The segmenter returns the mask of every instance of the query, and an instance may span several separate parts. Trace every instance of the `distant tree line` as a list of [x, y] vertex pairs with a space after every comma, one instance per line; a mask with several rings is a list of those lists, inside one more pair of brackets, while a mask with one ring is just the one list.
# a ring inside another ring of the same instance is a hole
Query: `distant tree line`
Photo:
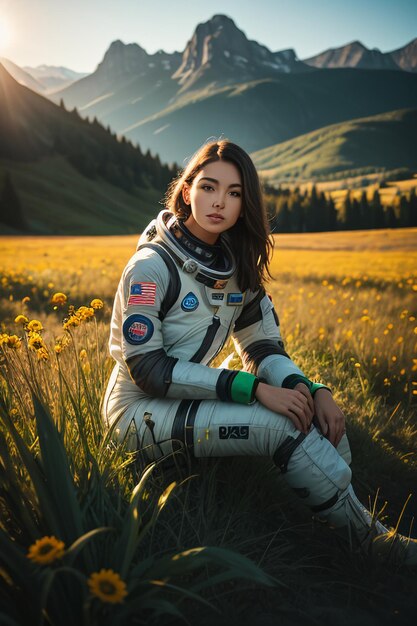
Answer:
[[[341, 230], [370, 229], [405, 227], [417, 227], [417, 196], [415, 187], [407, 195], [401, 194], [396, 195], [392, 204], [388, 206], [382, 206], [378, 189], [374, 191], [370, 202], [364, 190], [359, 200], [353, 197], [353, 191], [348, 191], [340, 209], [336, 210], [333, 199], [322, 192], [317, 192], [315, 184], [310, 191], [301, 192], [298, 187], [293, 190], [287, 189], [277, 189], [264, 185], [264, 196], [272, 232], [283, 233], [314, 232]], [[28, 227], [20, 199], [9, 172], [0, 180], [0, 222], [20, 231], [26, 231]]]
[[333, 199], [322, 192], [318, 192], [315, 184], [310, 191], [301, 192], [299, 188], [291, 189], [276, 189], [266, 185], [264, 189], [266, 205], [271, 224], [272, 232], [288, 233], [332, 231], [337, 230], [372, 229], [417, 226], [417, 197], [415, 187], [407, 195], [399, 193], [391, 205], [387, 206], [382, 205], [378, 188], [374, 191], [370, 200], [364, 190], [359, 199], [355, 198], [353, 192], [348, 190], [341, 207], [337, 210]]
[[33, 117], [30, 124], [22, 125], [12, 117], [3, 120], [0, 116], [0, 158], [28, 162], [58, 155], [66, 158], [78, 172], [90, 179], [102, 179], [133, 194], [136, 188], [151, 188], [163, 192], [179, 168], [175, 163], [172, 167], [162, 164], [158, 155], [153, 156], [148, 149], [144, 154], [140, 148], [124, 137], [119, 138], [116, 133], [112, 133], [110, 127], [106, 128], [95, 118], [91, 121], [80, 116], [76, 108], [71, 111], [67, 111], [62, 99], [59, 108], [48, 102], [33, 107]]
[[[81, 118], [75, 107], [69, 114], [82, 125], [78, 133], [62, 124], [52, 129], [54, 149], [58, 154], [65, 154], [70, 163], [83, 175], [90, 179], [102, 178], [128, 192], [133, 192], [135, 187], [164, 190], [178, 169], [177, 165], [170, 167], [162, 164], [158, 155], [152, 156], [149, 148], [144, 155], [139, 146], [134, 144], [123, 136], [119, 138], [116, 133], [112, 133], [110, 126], [105, 127], [94, 117], [92, 121]], [[66, 109], [61, 98], [60, 107]]]

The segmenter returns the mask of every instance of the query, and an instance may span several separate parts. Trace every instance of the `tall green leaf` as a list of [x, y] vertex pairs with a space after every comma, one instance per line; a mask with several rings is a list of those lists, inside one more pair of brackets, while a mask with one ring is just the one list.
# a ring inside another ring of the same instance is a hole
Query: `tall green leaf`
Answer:
[[59, 538], [67, 543], [72, 542], [83, 533], [83, 527], [81, 510], [76, 495], [75, 487], [71, 473], [66, 451], [60, 435], [51, 416], [46, 410], [37, 397], [33, 395], [33, 401], [41, 454], [42, 465], [48, 487], [52, 496], [57, 517], [59, 521]]

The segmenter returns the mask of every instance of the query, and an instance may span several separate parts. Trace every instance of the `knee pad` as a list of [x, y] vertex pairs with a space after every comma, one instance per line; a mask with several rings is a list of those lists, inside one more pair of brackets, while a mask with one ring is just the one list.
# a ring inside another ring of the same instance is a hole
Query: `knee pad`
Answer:
[[347, 488], [351, 480], [351, 470], [332, 444], [314, 428], [307, 436], [298, 437], [289, 441], [290, 437], [278, 449], [274, 456], [274, 462], [283, 469], [279, 462], [286, 454], [287, 458], [285, 471], [283, 472], [285, 480], [314, 512], [319, 512], [331, 508], [338, 500], [339, 494]]

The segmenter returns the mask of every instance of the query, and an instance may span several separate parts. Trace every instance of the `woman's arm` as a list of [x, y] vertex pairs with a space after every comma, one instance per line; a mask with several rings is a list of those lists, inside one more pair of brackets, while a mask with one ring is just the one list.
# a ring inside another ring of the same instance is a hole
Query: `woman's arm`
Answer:
[[292, 360], [285, 350], [280, 331], [279, 320], [271, 300], [266, 294], [264, 289], [260, 288], [258, 292], [248, 292], [245, 304], [235, 324], [233, 335], [235, 345], [244, 365], [245, 370], [255, 373], [272, 386], [294, 388], [297, 383], [302, 382], [307, 383], [308, 379]]

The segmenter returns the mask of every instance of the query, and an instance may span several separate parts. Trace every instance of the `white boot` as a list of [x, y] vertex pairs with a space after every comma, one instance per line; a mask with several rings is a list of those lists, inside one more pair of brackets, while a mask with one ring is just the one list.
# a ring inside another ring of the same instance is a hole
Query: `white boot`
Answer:
[[333, 528], [346, 530], [352, 546], [356, 543], [374, 557], [411, 566], [417, 566], [417, 540], [408, 538], [388, 529], [376, 519], [357, 498], [351, 485], [351, 470], [333, 446], [314, 428], [305, 438], [299, 437], [295, 440], [288, 439], [277, 451], [274, 456], [275, 463], [280, 467], [286, 481], [319, 519], [326, 520]]
[[417, 540], [406, 537], [386, 527], [373, 516], [357, 498], [351, 485], [345, 491], [339, 494], [338, 501], [333, 507], [320, 513], [320, 518], [325, 520], [337, 529], [347, 529], [352, 546], [355, 538], [363, 550], [375, 559], [400, 565], [417, 566]]

